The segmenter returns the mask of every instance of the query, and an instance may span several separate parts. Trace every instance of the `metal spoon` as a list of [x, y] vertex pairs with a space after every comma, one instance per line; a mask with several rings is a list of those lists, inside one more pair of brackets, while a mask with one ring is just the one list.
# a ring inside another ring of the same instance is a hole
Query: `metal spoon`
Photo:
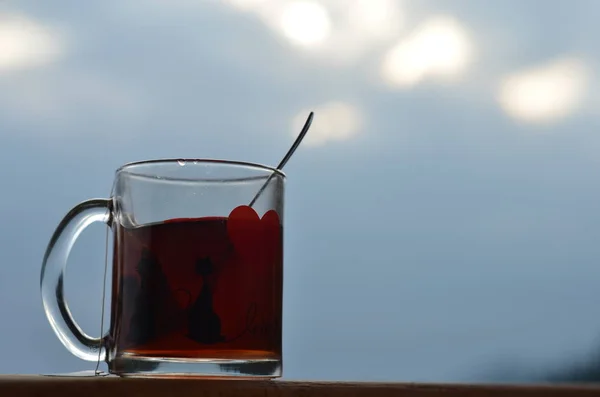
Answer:
[[[288, 151], [279, 164], [276, 168], [277, 170], [281, 170], [289, 160], [296, 150], [300, 144], [304, 137], [308, 131], [312, 123], [314, 112], [311, 111], [300, 133]], [[260, 195], [264, 190], [267, 186], [270, 181], [275, 174], [274, 171], [269, 177], [261, 188], [257, 193], [248, 206], [252, 207]]]

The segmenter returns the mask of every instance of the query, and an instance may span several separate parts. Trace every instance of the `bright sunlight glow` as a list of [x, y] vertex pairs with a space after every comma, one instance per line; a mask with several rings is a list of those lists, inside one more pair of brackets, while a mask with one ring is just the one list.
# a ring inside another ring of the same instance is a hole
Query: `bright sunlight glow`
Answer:
[[397, 1], [391, 0], [348, 0], [348, 21], [350, 26], [362, 34], [375, 38], [385, 38], [398, 34], [403, 21], [403, 19], [397, 5]]
[[335, 65], [354, 63], [371, 51], [379, 51], [382, 45], [386, 46], [399, 36], [405, 17], [398, 0], [227, 0], [220, 0], [228, 5], [242, 12], [253, 14], [264, 24], [295, 47], [310, 51], [312, 55]]
[[4, 73], [43, 65], [52, 61], [61, 55], [63, 49], [60, 41], [57, 36], [50, 31], [34, 21], [19, 15], [0, 13], [0, 73]]
[[466, 67], [469, 60], [471, 46], [467, 33], [458, 21], [452, 18], [444, 16], [438, 16], [428, 20], [420, 26], [407, 38], [401, 41], [390, 50], [384, 58], [382, 66], [382, 77], [390, 84], [394, 86], [414, 86], [429, 76], [438, 77], [450, 77], [459, 75]]
[[588, 80], [588, 69], [582, 60], [574, 58], [565, 58], [509, 75], [501, 83], [498, 94], [498, 101], [505, 112], [511, 117], [529, 123], [536, 123], [553, 122], [566, 117], [573, 113], [581, 103], [585, 93]]
[[[363, 118], [359, 109], [355, 106], [349, 103], [341, 101], [331, 101], [315, 108], [315, 121], [311, 127], [310, 133], [307, 134], [304, 143], [308, 146], [321, 146], [331, 142], [342, 141], [348, 140], [356, 136], [360, 131], [363, 125]], [[294, 117], [292, 125], [293, 125], [292, 134], [297, 134], [297, 126], [303, 124], [309, 111], [305, 110], [299, 113]]]
[[280, 21], [280, 26], [284, 36], [294, 43], [304, 46], [309, 46], [321, 43], [326, 39], [330, 32], [331, 28], [331, 22], [327, 11], [320, 3], [305, 1], [296, 1], [285, 6], [282, 13]]

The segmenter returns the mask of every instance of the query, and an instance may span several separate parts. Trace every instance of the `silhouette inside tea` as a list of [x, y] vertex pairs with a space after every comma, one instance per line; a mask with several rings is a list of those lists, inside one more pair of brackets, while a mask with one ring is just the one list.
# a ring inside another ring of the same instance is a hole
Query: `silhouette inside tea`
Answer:
[[136, 343], [146, 343], [155, 337], [156, 328], [155, 327], [156, 321], [155, 316], [157, 312], [157, 307], [159, 303], [152, 287], [162, 278], [164, 283], [164, 277], [161, 273], [160, 266], [149, 250], [142, 250], [141, 258], [136, 267], [137, 272], [139, 276], [139, 288], [134, 298], [134, 312], [132, 316], [129, 331], [127, 335], [127, 340]]
[[188, 337], [200, 343], [211, 344], [224, 341], [224, 337], [221, 334], [221, 321], [217, 313], [214, 311], [212, 294], [210, 282], [208, 277], [213, 271], [210, 258], [201, 258], [196, 264], [196, 273], [202, 276], [203, 281], [201, 290], [189, 313], [189, 326]]

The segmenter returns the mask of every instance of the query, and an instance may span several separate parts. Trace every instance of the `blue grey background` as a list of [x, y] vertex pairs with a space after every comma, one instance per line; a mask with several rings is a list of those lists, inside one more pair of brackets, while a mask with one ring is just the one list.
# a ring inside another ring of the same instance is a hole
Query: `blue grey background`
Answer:
[[[47, 373], [91, 369], [94, 365], [71, 356], [54, 335], [44, 315], [39, 292], [39, 268], [49, 238], [63, 215], [80, 200], [109, 195], [114, 171], [121, 163], [159, 157], [210, 157], [276, 164], [292, 141], [309, 109], [317, 112], [310, 136], [287, 166], [284, 329], [285, 379], [457, 382], [530, 382], [549, 379], [591, 359], [600, 347], [600, 320], [596, 303], [600, 296], [600, 188], [596, 182], [600, 160], [599, 25], [600, 2], [592, 1], [377, 1], [382, 10], [363, 31], [343, 18], [357, 3], [350, 0], [299, 2], [284, 0], [135, 0], [102, 2], [5, 0], [0, 3], [0, 199], [0, 373]], [[93, 224], [75, 245], [66, 280], [67, 296], [76, 319], [88, 334], [99, 334], [105, 227]], [[392, 47], [405, 51], [390, 79], [381, 70]]]

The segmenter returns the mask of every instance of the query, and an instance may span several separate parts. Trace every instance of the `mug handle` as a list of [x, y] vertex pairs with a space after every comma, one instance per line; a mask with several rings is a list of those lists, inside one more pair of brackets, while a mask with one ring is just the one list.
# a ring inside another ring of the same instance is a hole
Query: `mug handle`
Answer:
[[70, 252], [77, 238], [86, 227], [95, 222], [104, 222], [110, 227], [112, 219], [112, 201], [108, 199], [91, 199], [78, 204], [66, 214], [56, 229], [49, 243], [42, 263], [40, 283], [43, 304], [46, 315], [55, 333], [66, 348], [74, 355], [86, 361], [106, 360], [105, 335], [98, 338], [91, 337], [84, 333], [73, 318], [64, 297], [64, 274]]

